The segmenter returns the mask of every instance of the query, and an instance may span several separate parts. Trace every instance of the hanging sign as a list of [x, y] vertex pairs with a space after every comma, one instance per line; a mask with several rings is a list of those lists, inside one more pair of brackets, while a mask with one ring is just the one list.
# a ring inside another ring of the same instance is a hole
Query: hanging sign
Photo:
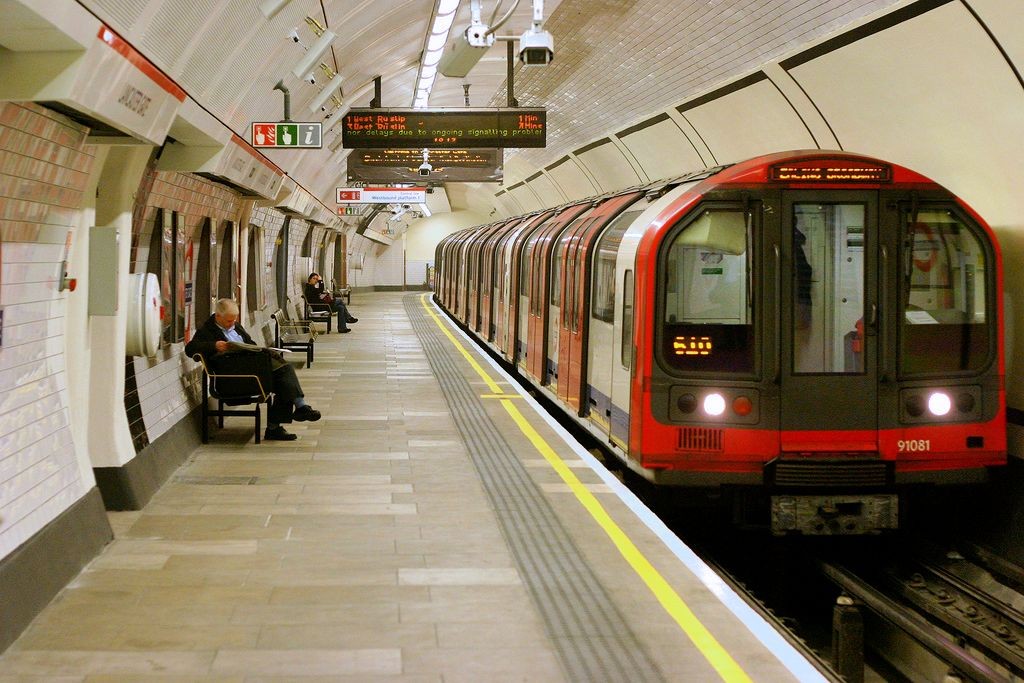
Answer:
[[352, 108], [344, 115], [342, 125], [343, 148], [370, 148], [455, 149], [488, 148], [541, 148], [546, 146], [546, 108], [447, 108], [425, 109], [399, 108]]
[[422, 151], [418, 149], [354, 149], [347, 158], [348, 181], [375, 184], [418, 183], [428, 179], [431, 183], [452, 182], [497, 182], [503, 179], [503, 154], [501, 149], [482, 148], [478, 149], [434, 149], [429, 152], [430, 169], [424, 175]]
[[318, 122], [301, 123], [283, 122], [253, 122], [251, 130], [251, 143], [254, 148], [279, 148], [286, 149], [309, 148], [322, 148], [322, 123]]
[[364, 188], [337, 188], [337, 203], [372, 204], [407, 203], [426, 203], [426, 188], [420, 187], [399, 188], [395, 187], [366, 187]]

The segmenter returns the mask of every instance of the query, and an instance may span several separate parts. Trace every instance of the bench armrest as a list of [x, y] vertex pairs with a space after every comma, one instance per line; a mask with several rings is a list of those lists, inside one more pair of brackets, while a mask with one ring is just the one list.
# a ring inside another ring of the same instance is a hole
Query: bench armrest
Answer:
[[[259, 396], [261, 401], [264, 402], [268, 400], [269, 394], [264, 387], [259, 375], [253, 374], [239, 374], [211, 373], [204, 359], [201, 354], [196, 354], [192, 357], [201, 364], [204, 374], [209, 380], [210, 393], [216, 398], [240, 398], [248, 396]], [[217, 381], [220, 380], [233, 380], [244, 379], [254, 381], [257, 389], [257, 393], [243, 393], [221, 396], [217, 390]]]

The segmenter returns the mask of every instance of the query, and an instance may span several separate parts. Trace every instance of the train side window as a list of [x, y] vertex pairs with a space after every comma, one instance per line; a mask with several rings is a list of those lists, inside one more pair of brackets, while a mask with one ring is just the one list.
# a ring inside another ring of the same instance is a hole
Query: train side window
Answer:
[[616, 257], [623, 235], [642, 210], [626, 211], [614, 219], [605, 230], [599, 240], [596, 249], [593, 282], [593, 294], [592, 317], [612, 324], [614, 313], [614, 285]]
[[562, 287], [561, 278], [563, 266], [562, 265], [565, 248], [565, 241], [559, 240], [556, 245], [555, 252], [552, 258], [551, 278], [550, 289], [550, 305], [556, 307], [561, 306], [561, 297]]
[[633, 338], [634, 280], [632, 270], [627, 270], [624, 275], [623, 286], [622, 329], [620, 363], [624, 368], [629, 369], [631, 365]]
[[903, 306], [900, 357], [900, 370], [903, 375], [982, 370], [991, 359], [990, 347], [995, 337], [988, 308], [988, 279], [993, 257], [978, 229], [951, 208], [920, 208], [915, 218], [910, 212], [904, 213], [904, 239], [902, 301]]
[[531, 239], [528, 245], [522, 251], [520, 258], [520, 271], [519, 276], [520, 278], [518, 291], [520, 295], [529, 297], [531, 293], [529, 289], [529, 285], [531, 281], [531, 267], [532, 261], [530, 257], [531, 253], [533, 240]]

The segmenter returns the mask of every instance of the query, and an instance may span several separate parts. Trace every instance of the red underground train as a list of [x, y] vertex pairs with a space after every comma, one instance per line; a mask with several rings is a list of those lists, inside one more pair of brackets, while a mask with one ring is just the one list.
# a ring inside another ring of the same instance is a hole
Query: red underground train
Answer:
[[935, 182], [898, 165], [860, 155], [815, 150], [772, 154], [453, 233], [437, 246], [435, 300], [470, 332], [609, 447], [628, 468], [656, 484], [742, 494], [736, 499], [767, 498], [773, 533], [856, 534], [899, 528], [902, 498], [923, 486], [984, 483], [991, 467], [1006, 463], [1001, 254], [991, 229], [965, 203]]

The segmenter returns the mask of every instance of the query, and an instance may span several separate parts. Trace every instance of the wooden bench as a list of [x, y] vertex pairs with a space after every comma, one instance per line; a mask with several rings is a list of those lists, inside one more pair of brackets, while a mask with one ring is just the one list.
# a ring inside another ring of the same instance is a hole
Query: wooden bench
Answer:
[[[192, 357], [202, 365], [202, 397], [201, 408], [202, 430], [202, 443], [206, 444], [209, 440], [209, 417], [218, 417], [218, 428], [224, 428], [224, 416], [249, 416], [255, 419], [255, 441], [258, 445], [261, 441], [261, 417], [260, 404], [269, 402], [272, 371], [270, 356], [263, 354], [246, 354], [246, 365], [252, 370], [252, 374], [211, 373], [201, 354], [196, 354]], [[211, 397], [217, 400], [217, 410], [212, 410], [209, 405]], [[228, 409], [224, 406], [237, 407], [251, 405], [252, 409]]]
[[305, 364], [308, 369], [314, 360], [314, 343], [317, 335], [312, 320], [289, 320], [284, 312], [279, 309], [271, 316], [274, 322], [274, 347], [294, 351], [305, 351]]
[[311, 322], [326, 323], [327, 329], [327, 333], [330, 334], [332, 327], [332, 323], [335, 311], [329, 304], [323, 303], [316, 303], [310, 304], [303, 294], [302, 298], [303, 304], [303, 318]]

